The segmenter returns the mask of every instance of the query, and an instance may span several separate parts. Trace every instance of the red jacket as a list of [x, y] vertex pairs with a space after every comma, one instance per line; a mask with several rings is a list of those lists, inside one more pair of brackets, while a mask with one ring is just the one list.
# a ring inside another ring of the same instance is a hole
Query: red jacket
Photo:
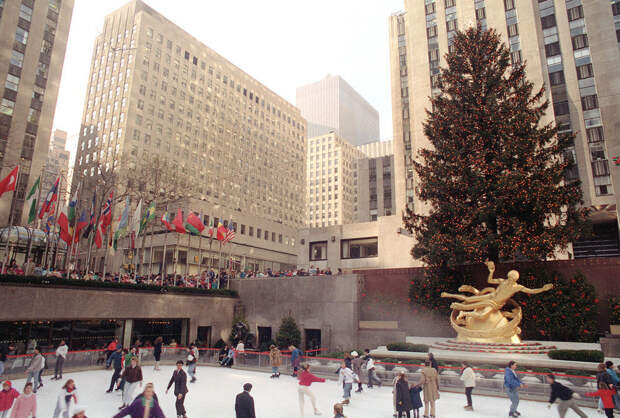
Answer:
[[108, 351], [115, 351], [117, 348], [117, 343], [115, 341], [111, 341], [113, 342], [110, 342], [107, 348]]
[[309, 386], [314, 382], [325, 382], [325, 378], [320, 378], [315, 376], [308, 371], [305, 370], [300, 374], [299, 379], [299, 385], [304, 386]]
[[[9, 389], [0, 391], [0, 411], [5, 411], [9, 410], [12, 406], [15, 399], [19, 396], [19, 392], [15, 389], [11, 387]], [[9, 386], [11, 382], [8, 382]]]
[[600, 397], [602, 401], [604, 408], [609, 408], [614, 409], [614, 404], [613, 395], [615, 395], [615, 390], [607, 389], [599, 389], [598, 391], [584, 394], [585, 396], [592, 397]]

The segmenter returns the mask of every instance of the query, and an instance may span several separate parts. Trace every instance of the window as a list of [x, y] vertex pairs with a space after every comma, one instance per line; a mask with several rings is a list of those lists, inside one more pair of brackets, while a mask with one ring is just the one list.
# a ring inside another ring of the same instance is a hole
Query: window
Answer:
[[427, 36], [428, 38], [432, 38], [437, 36], [437, 25], [432, 25], [434, 26], [427, 27]]
[[15, 36], [15, 40], [23, 44], [27, 44], [28, 36], [29, 32], [25, 30], [20, 27], [17, 27]]
[[596, 94], [594, 95], [585, 96], [581, 98], [582, 106], [582, 107], [584, 111], [598, 108], [598, 99]]
[[243, 235], [245, 235], [245, 228], [246, 228], [245, 224], [241, 224], [240, 227], [240, 233]]
[[21, 68], [23, 64], [24, 54], [14, 50], [12, 50], [12, 53], [10, 61], [11, 64], [17, 66]]
[[583, 12], [583, 8], [581, 5], [574, 7], [567, 10], [568, 18], [569, 21], [572, 21], [580, 19], [584, 17]]
[[309, 257], [310, 261], [327, 260], [327, 241], [321, 241], [319, 242], [313, 242], [309, 243]]
[[556, 86], [559, 85], [564, 84], [565, 80], [564, 79], [564, 75], [562, 70], [560, 70], [560, 71], [549, 73], [550, 82], [552, 86]]
[[346, 240], [341, 240], [341, 259], [377, 257], [378, 255], [378, 238], [376, 237]]
[[612, 10], [613, 16], [615, 16], [620, 15], [620, 2], [614, 2], [616, 3], [612, 4]]
[[515, 3], [514, 0], [504, 0], [505, 8], [506, 11], [512, 10], [515, 8], [514, 3]]
[[29, 22], [31, 21], [32, 17], [33, 9], [23, 4], [20, 5], [20, 10], [19, 17], [20, 17]]
[[6, 88], [15, 91], [17, 91], [20, 80], [20, 78], [10, 74], [9, 75], [8, 73], [7, 78], [5, 85]]
[[560, 47], [559, 42], [553, 42], [555, 43], [547, 44], [545, 46], [545, 51], [546, 57], [550, 57], [555, 56], [560, 54]]
[[256, 236], [259, 240], [262, 236], [262, 232], [261, 228], [257, 228], [256, 232]]
[[588, 141], [590, 143], [594, 143], [599, 142], [604, 140], [603, 128], [601, 127], [593, 127], [595, 128], [590, 128], [586, 130]]
[[594, 177], [602, 177], [609, 176], [610, 174], [609, 168], [609, 164], [607, 160], [597, 160], [592, 162], [592, 169]]
[[478, 20], [482, 20], [486, 18], [486, 15], [485, 8], [484, 7], [476, 9], [476, 19]]
[[553, 103], [554, 112], [556, 116], [561, 115], [569, 114], [569, 110], [568, 101], [563, 101], [559, 102]]
[[580, 34], [582, 35], [577, 35], [572, 38], [573, 49], [576, 50], [582, 49], [588, 47], [588, 41], [587, 34]]
[[435, 13], [435, 4], [434, 2], [425, 5], [425, 14], [428, 15]]
[[457, 19], [455, 19], [446, 22], [447, 31], [449, 32], [452, 31], [456, 31], [457, 29]]
[[253, 226], [249, 226], [248, 229], [248, 235], [251, 237], [253, 237], [254, 233], [254, 228]]
[[7, 99], [5, 98], [4, 97], [0, 103], [0, 113], [10, 116], [12, 116], [14, 107], [15, 106], [15, 102]]
[[455, 0], [445, 0], [445, 8], [450, 8], [455, 6]]
[[518, 27], [517, 23], [512, 24], [508, 25], [507, 29], [508, 31], [508, 36], [510, 37], [517, 36], [518, 34]]
[[592, 64], [587, 64], [579, 66], [575, 69], [577, 70], [578, 79], [584, 79], [588, 78], [593, 77], [593, 69]]
[[556, 19], [554, 14], [552, 14], [541, 18], [541, 21], [542, 29], [547, 29], [556, 26]]
[[264, 238], [265, 240], [269, 240], [269, 231], [265, 230], [264, 233]]
[[429, 52], [429, 61], [433, 62], [434, 61], [438, 61], [439, 59], [439, 49], [437, 48], [433, 49], [432, 48]]
[[521, 50], [516, 50], [518, 51], [513, 51], [510, 53], [512, 65], [518, 64], [522, 62], [522, 59]]

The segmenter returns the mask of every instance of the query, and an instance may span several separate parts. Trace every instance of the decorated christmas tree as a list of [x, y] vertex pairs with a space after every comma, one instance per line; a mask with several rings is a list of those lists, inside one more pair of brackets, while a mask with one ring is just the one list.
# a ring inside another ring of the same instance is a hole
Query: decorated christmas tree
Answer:
[[284, 317], [283, 316], [281, 324], [276, 337], [276, 342], [279, 347], [287, 347], [293, 345], [299, 347], [301, 340], [301, 333], [296, 323], [295, 319], [290, 315], [288, 315]]

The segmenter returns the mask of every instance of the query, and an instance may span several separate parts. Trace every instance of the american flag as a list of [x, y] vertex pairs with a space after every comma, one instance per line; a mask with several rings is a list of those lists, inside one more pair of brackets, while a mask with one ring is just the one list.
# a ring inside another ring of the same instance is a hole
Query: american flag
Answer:
[[228, 225], [226, 233], [224, 238], [221, 244], [225, 244], [233, 240], [235, 236], [235, 232], [234, 225], [231, 219], [228, 223]]

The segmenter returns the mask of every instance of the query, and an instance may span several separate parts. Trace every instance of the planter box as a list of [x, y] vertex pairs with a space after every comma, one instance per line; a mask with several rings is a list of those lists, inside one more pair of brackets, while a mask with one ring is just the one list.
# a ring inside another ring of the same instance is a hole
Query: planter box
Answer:
[[616, 324], [614, 325], [610, 325], [611, 336], [612, 335], [620, 335], [620, 324]]

